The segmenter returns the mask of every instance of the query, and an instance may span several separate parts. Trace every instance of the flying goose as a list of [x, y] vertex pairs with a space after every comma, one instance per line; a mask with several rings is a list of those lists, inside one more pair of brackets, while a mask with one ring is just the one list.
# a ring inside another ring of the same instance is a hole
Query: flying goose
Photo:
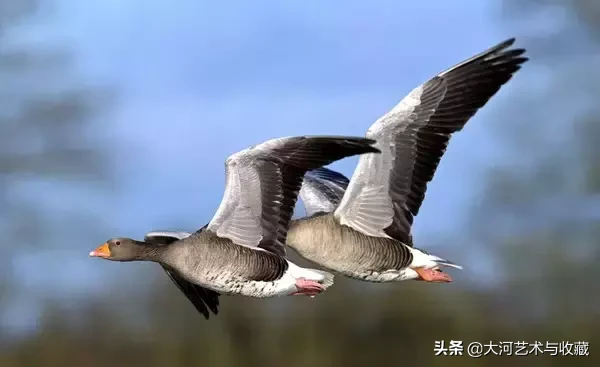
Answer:
[[444, 71], [413, 90], [388, 113], [376, 121], [368, 130], [366, 137], [377, 141], [375, 146], [381, 150], [382, 154], [362, 155], [341, 202], [333, 213], [320, 213], [292, 222], [288, 231], [287, 244], [305, 258], [331, 271], [338, 272], [350, 277], [373, 282], [386, 282], [413, 279], [431, 282], [450, 282], [453, 278], [441, 271], [440, 266], [461, 267], [451, 262], [414, 247], [411, 231], [413, 220], [422, 204], [428, 184], [432, 179], [452, 134], [462, 129], [466, 123], [521, 67], [528, 59], [522, 56], [526, 50], [510, 48], [515, 39], [509, 39]]
[[[332, 212], [337, 206], [342, 198], [349, 181], [345, 176], [335, 171], [322, 167], [307, 172], [304, 177], [304, 181], [299, 192], [300, 197], [304, 204], [307, 215], [311, 215], [320, 212]], [[163, 265], [163, 268], [173, 282], [201, 314], [207, 319], [209, 318], [209, 310], [218, 315], [219, 293], [188, 281], [169, 268]], [[144, 242], [152, 245], [166, 245], [192, 235], [194, 233], [181, 231], [150, 231], [144, 237]], [[207, 229], [207, 223], [201, 230]]]
[[[285, 258], [285, 242], [288, 228], [305, 173], [309, 170], [324, 166], [342, 158], [365, 153], [380, 153], [373, 145], [375, 140], [353, 137], [317, 136], [304, 136], [273, 139], [234, 154], [226, 160], [226, 187], [222, 201], [216, 213], [208, 225], [188, 237], [166, 241], [157, 239], [146, 242], [125, 238], [113, 238], [90, 253], [90, 256], [116, 261], [151, 261], [159, 263], [184, 293], [199, 291], [199, 301], [207, 300], [206, 306], [195, 304], [198, 309], [207, 307], [216, 312], [218, 304], [217, 294], [237, 294], [260, 298], [287, 295], [306, 295], [313, 296], [324, 291], [333, 284], [333, 275], [326, 272], [297, 266]], [[183, 280], [203, 287], [191, 290]]]

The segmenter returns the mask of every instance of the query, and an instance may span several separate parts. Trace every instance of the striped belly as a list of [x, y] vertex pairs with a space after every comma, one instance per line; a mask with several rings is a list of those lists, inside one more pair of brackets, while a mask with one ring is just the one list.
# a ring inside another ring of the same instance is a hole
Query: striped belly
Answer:
[[402, 281], [407, 280], [414, 279], [418, 278], [418, 274], [414, 270], [407, 268], [404, 269], [396, 270], [395, 269], [383, 271], [371, 271], [350, 273], [340, 272], [349, 277], [366, 281], [379, 283], [397, 281]]
[[191, 282], [223, 294], [237, 294], [252, 297], [269, 297], [288, 294], [295, 291], [295, 280], [286, 275], [287, 271], [287, 262], [277, 255], [264, 251], [252, 249], [236, 245], [227, 240], [214, 244], [210, 243], [205, 245], [200, 244], [195, 247], [188, 247], [190, 252], [180, 258], [186, 259], [169, 265]]
[[295, 249], [303, 257], [328, 269], [353, 278], [374, 282], [386, 282], [410, 279], [412, 270], [406, 268], [412, 260], [412, 255], [407, 247], [392, 239], [373, 237], [364, 235], [349, 227], [338, 224], [331, 214], [301, 219], [293, 222], [288, 233], [287, 245]]
[[250, 297], [261, 298], [290, 294], [296, 291], [295, 279], [285, 275], [279, 279], [272, 281], [264, 281], [250, 280], [246, 277], [230, 272], [227, 271], [213, 275], [204, 273], [200, 274], [197, 272], [187, 272], [183, 276], [189, 281], [220, 293], [231, 295], [241, 295]]

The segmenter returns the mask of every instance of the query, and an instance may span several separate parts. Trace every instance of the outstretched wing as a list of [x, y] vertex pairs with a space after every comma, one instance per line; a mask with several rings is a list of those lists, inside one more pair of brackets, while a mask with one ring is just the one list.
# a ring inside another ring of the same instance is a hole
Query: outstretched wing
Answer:
[[286, 251], [284, 247], [289, 222], [292, 216], [304, 175], [308, 170], [318, 168], [348, 156], [379, 151], [371, 146], [376, 142], [370, 139], [351, 137], [319, 136], [304, 136], [273, 139], [230, 156], [226, 162], [226, 187], [223, 199], [215, 215], [210, 222], [207, 229], [214, 232], [221, 237], [228, 238], [236, 244], [253, 248], [260, 248], [284, 256]]
[[349, 179], [342, 174], [327, 168], [322, 167], [307, 172], [304, 177], [304, 181], [299, 194], [304, 204], [306, 211], [306, 215], [309, 216], [319, 212], [332, 212], [337, 208], [343, 197], [346, 189], [349, 183]]
[[[161, 264], [161, 265], [169, 277], [200, 313], [208, 320], [210, 316], [209, 310], [216, 315], [218, 314], [219, 299], [219, 293], [190, 282], [177, 274], [176, 272]], [[144, 240], [149, 243], [165, 245], [184, 238], [189, 237], [192, 233], [184, 232], [153, 231], [146, 234]]]
[[362, 156], [340, 205], [334, 213], [339, 222], [370, 236], [391, 237], [408, 245], [412, 245], [411, 232], [413, 217], [417, 215], [425, 195], [427, 184], [431, 181], [452, 134], [462, 129], [466, 123], [521, 67], [527, 58], [523, 57], [524, 49], [509, 49], [515, 39], [509, 39], [441, 73], [415, 89], [388, 113], [376, 121], [369, 129], [366, 136], [377, 141], [376, 146], [383, 154]]

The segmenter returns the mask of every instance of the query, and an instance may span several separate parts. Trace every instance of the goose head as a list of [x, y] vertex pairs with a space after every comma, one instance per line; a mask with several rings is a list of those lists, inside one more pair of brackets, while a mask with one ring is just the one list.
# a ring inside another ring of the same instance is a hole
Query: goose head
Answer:
[[153, 246], [145, 242], [135, 240], [128, 238], [113, 238], [104, 243], [89, 254], [89, 256], [115, 261], [153, 260], [160, 251], [159, 247]]

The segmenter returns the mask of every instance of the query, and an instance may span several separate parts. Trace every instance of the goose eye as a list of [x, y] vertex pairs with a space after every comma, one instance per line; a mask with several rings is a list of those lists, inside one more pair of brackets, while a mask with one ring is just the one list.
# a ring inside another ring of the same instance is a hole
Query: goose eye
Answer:
[[120, 241], [116, 241], [115, 244], [116, 246], [120, 246], [121, 242]]

